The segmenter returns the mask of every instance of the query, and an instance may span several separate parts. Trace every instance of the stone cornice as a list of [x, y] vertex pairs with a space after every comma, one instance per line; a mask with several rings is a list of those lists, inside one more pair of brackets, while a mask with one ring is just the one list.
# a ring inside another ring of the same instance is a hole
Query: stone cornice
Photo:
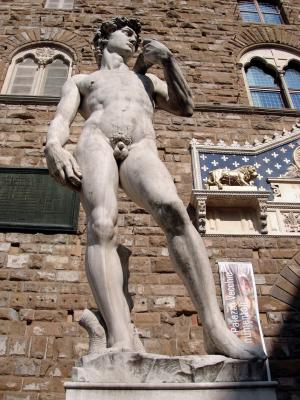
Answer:
[[[274, 115], [283, 116], [300, 117], [300, 110], [290, 109], [287, 108], [279, 109], [261, 108], [249, 106], [232, 104], [222, 104], [200, 103], [195, 104], [195, 111], [200, 112], [211, 112], [247, 114], [251, 114]], [[18, 104], [47, 105], [54, 105], [58, 104], [60, 97], [42, 96], [30, 96], [20, 95], [2, 94], [0, 97], [0, 104]]]
[[0, 96], [0, 104], [13, 104], [24, 105], [28, 104], [35, 105], [57, 105], [60, 99], [59, 97], [43, 96], [31, 96], [19, 95], [3, 94], [1, 95]]
[[221, 112], [228, 113], [249, 114], [253, 114], [274, 115], [283, 116], [300, 117], [300, 110], [286, 108], [282, 109], [276, 109], [255, 107], [246, 105], [226, 104], [197, 103], [195, 106], [195, 111], [202, 112]]

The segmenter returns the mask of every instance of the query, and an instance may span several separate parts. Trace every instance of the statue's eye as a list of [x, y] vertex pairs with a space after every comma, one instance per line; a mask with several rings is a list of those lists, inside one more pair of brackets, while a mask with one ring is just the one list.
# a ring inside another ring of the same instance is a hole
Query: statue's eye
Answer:
[[125, 33], [128, 34], [126, 35], [130, 37], [133, 36], [133, 31], [130, 29], [125, 29]]

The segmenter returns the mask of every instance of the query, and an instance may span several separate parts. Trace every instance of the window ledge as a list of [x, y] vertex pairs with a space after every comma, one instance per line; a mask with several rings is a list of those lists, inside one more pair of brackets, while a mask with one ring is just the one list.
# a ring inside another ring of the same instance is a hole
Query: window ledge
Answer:
[[[202, 112], [202, 111], [213, 112], [222, 112], [246, 114], [261, 114], [276, 115], [300, 117], [300, 110], [286, 108], [280, 109], [263, 108], [250, 106], [231, 104], [223, 104], [201, 103], [197, 103], [195, 106], [195, 111]], [[44, 105], [57, 105], [61, 97], [45, 96], [34, 96], [22, 95], [0, 94], [0, 103], [5, 104], [21, 104]]]
[[219, 112], [237, 113], [244, 114], [261, 114], [289, 116], [300, 117], [300, 110], [296, 109], [284, 108], [268, 108], [248, 106], [244, 105], [232, 104], [221, 104], [201, 103], [197, 103], [195, 107], [195, 111]]
[[18, 104], [49, 105], [55, 105], [59, 103], [60, 97], [46, 96], [36, 96], [20, 95], [4, 94], [0, 94], [0, 103], [5, 104]]

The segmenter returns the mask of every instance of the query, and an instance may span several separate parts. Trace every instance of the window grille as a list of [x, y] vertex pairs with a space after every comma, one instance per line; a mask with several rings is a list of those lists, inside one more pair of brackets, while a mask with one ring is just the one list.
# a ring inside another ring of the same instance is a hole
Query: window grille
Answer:
[[15, 72], [13, 79], [12, 79], [9, 92], [12, 94], [26, 94], [28, 95], [33, 94], [35, 78], [36, 73], [38, 70], [38, 65], [33, 59], [28, 57], [23, 60], [16, 65]]
[[272, 2], [263, 1], [257, 0], [243, 0], [238, 2], [240, 12], [242, 19], [246, 22], [250, 22], [270, 24], [282, 24], [283, 21], [280, 10], [278, 6]]
[[285, 72], [284, 77], [285, 83], [286, 81], [287, 86], [294, 108], [299, 109], [300, 109], [300, 68], [298, 67], [288, 67]]
[[282, 108], [285, 106], [281, 92], [280, 87], [276, 79], [270, 72], [266, 71], [258, 65], [252, 65], [247, 69], [246, 74], [251, 95], [254, 106], [260, 107], [271, 108]]
[[52, 62], [52, 63], [47, 65], [45, 69], [44, 76], [44, 80], [42, 88], [43, 95], [50, 96], [60, 96], [61, 89], [68, 76], [68, 67], [63, 60], [57, 59]]

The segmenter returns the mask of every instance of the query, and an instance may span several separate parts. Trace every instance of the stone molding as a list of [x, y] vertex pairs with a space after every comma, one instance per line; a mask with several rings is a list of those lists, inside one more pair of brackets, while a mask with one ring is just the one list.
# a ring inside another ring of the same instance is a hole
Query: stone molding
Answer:
[[238, 34], [235, 34], [231, 40], [229, 40], [227, 48], [231, 49], [231, 50], [238, 61], [243, 54], [251, 49], [262, 47], [269, 45], [283, 48], [286, 50], [299, 50], [299, 37], [292, 32], [286, 30], [286, 25], [280, 26], [264, 26], [263, 24], [259, 24], [252, 27], [241, 27]]
[[280, 109], [271, 108], [255, 107], [250, 105], [226, 104], [215, 104], [203, 103], [199, 103], [195, 105], [195, 111], [202, 112], [212, 112], [245, 114], [249, 114], [256, 115], [256, 114], [271, 115], [285, 116], [298, 117], [300, 116], [300, 110], [292, 109], [288, 108]]
[[59, 97], [43, 96], [21, 95], [4, 94], [0, 94], [0, 104], [13, 104], [20, 105], [24, 104], [39, 105], [57, 105], [60, 99]]
[[[228, 104], [219, 104], [199, 103], [195, 105], [195, 111], [199, 112], [226, 113], [251, 114], [275, 115], [282, 116], [295, 117], [300, 117], [300, 110], [290, 109], [275, 109], [261, 108], [249, 106], [236, 105]], [[59, 98], [57, 96], [56, 98], [47, 96], [29, 96], [7, 95], [0, 95], [0, 103], [7, 104], [41, 104], [41, 103], [37, 102], [37, 97], [41, 100], [43, 104], [56, 104], [59, 102]]]
[[199, 149], [204, 152], [218, 153], [247, 154], [256, 154], [270, 149], [277, 145], [281, 144], [281, 145], [299, 137], [300, 133], [300, 122], [297, 122], [291, 129], [290, 131], [284, 129], [280, 132], [276, 132], [271, 136], [265, 136], [262, 141], [257, 139], [252, 143], [247, 142], [247, 141], [242, 144], [234, 140], [231, 144], [226, 144], [225, 140], [220, 140], [216, 143], [209, 139], [205, 140], [202, 144], [198, 139], [193, 138], [190, 143], [190, 148], [198, 150]]
[[88, 389], [96, 389], [100, 388], [107, 389], [136, 389], [149, 388], [161, 390], [166, 390], [173, 389], [171, 390], [198, 389], [211, 389], [213, 390], [217, 388], [219, 389], [240, 388], [256, 388], [267, 387], [274, 388], [278, 386], [278, 383], [275, 381], [255, 381], [251, 382], [218, 382], [210, 383], [212, 382], [198, 383], [174, 383], [170, 384], [166, 383], [160, 383], [162, 384], [154, 383], [151, 384], [147, 383], [100, 383], [78, 382], [66, 382], [64, 385], [66, 389], [73, 389], [77, 388]]
[[60, 28], [38, 28], [27, 30], [23, 30], [17, 31], [13, 37], [9, 36], [2, 44], [6, 49], [3, 56], [9, 63], [18, 52], [23, 51], [33, 46], [36, 47], [40, 45], [46, 45], [50, 43], [59, 45], [68, 50], [75, 62], [80, 61], [80, 57], [83, 48], [89, 50], [90, 50], [92, 56], [92, 51], [90, 43], [81, 36], [73, 32]]
[[241, 382], [221, 384], [213, 383], [171, 384], [162, 384], [160, 385], [154, 384], [98, 384], [90, 383], [73, 382], [69, 383], [65, 383], [66, 396], [66, 400], [80, 400], [88, 398], [91, 400], [116, 400], [138, 400], [142, 399], [147, 400], [152, 400], [154, 399], [167, 400], [171, 399], [176, 400], [212, 400], [234, 400], [242, 398], [245, 400], [276, 400], [277, 398], [275, 391], [277, 384], [272, 382]]

